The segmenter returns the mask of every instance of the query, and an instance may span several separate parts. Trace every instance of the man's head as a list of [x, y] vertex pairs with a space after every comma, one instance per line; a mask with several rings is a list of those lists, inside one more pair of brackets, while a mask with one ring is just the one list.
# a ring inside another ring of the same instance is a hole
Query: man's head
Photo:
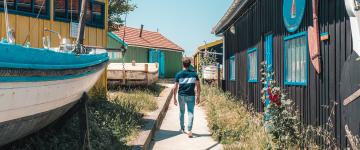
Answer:
[[191, 60], [189, 58], [185, 58], [182, 60], [183, 66], [186, 70], [187, 69], [189, 68], [191, 64]]

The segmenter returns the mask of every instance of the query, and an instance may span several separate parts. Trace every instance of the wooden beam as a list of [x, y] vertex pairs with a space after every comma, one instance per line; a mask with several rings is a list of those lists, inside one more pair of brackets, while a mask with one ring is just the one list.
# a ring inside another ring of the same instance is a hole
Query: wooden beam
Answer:
[[126, 70], [124, 68], [123, 73], [123, 83], [125, 86], [126, 82]]
[[148, 64], [145, 64], [145, 68], [146, 80], [148, 86], [150, 82], [149, 77], [148, 68]]
[[358, 90], [344, 100], [343, 105], [345, 106], [357, 99], [360, 95], [360, 89]]

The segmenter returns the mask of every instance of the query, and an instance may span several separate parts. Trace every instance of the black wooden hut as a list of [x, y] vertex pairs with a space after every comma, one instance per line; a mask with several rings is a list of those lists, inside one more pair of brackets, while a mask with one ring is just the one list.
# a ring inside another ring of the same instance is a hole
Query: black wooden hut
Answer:
[[[224, 42], [225, 78], [223, 82], [223, 89], [251, 104], [259, 111], [263, 111], [265, 105], [260, 101], [261, 89], [265, 86], [260, 81], [260, 74], [261, 62], [265, 61], [270, 64], [274, 73], [273, 79], [277, 81], [279, 85], [287, 91], [289, 97], [295, 101], [300, 111], [301, 117], [304, 123], [314, 125], [324, 125], [331, 114], [329, 107], [337, 103], [333, 120], [335, 124], [333, 132], [342, 148], [347, 145], [344, 126], [349, 125], [354, 134], [360, 135], [360, 98], [356, 97], [350, 108], [343, 105], [344, 99], [360, 88], [354, 84], [359, 85], [360, 75], [353, 70], [360, 70], [360, 64], [354, 61], [354, 57], [358, 57], [353, 49], [353, 41], [359, 41], [360, 39], [353, 39], [349, 15], [344, 0], [318, 0], [318, 15], [320, 40], [320, 55], [321, 73], [316, 73], [309, 56], [309, 49], [307, 36], [309, 26], [313, 26], [312, 0], [234, 0], [228, 11], [213, 29], [213, 33], [223, 37]], [[349, 84], [343, 82], [351, 76]], [[348, 72], [348, 78], [345, 77], [344, 72]], [[345, 66], [349, 61], [351, 65]], [[354, 3], [359, 3], [355, 0]]]

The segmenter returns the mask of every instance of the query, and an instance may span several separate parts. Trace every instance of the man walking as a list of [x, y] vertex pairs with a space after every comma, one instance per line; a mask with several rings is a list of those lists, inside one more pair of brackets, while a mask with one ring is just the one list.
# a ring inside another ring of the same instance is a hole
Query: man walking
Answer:
[[[185, 109], [185, 105], [187, 106], [188, 118], [188, 134], [189, 138], [192, 138], [192, 128], [194, 115], [194, 111], [195, 101], [198, 105], [200, 101], [200, 92], [201, 90], [198, 76], [194, 70], [190, 69], [191, 61], [190, 59], [186, 58], [182, 61], [184, 70], [180, 72], [176, 75], [175, 80], [174, 96], [173, 94], [174, 100], [174, 104], [177, 105], [179, 100], [180, 114], [180, 123], [181, 131], [185, 134], [184, 117]], [[195, 86], [196, 88], [196, 102], [195, 99]], [[177, 91], [178, 93], [178, 102], [177, 99]]]

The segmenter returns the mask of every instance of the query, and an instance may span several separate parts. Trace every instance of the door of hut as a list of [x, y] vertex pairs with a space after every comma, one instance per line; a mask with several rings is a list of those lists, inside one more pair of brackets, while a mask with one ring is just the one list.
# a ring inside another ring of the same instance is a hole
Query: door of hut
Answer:
[[159, 65], [159, 75], [162, 79], [165, 75], [165, 56], [164, 51], [152, 49], [150, 49], [149, 52], [149, 63], [158, 63]]
[[158, 57], [159, 67], [159, 76], [162, 78], [166, 77], [165, 76], [165, 56], [164, 51], [159, 50], [158, 53], [158, 55], [159, 59]]

